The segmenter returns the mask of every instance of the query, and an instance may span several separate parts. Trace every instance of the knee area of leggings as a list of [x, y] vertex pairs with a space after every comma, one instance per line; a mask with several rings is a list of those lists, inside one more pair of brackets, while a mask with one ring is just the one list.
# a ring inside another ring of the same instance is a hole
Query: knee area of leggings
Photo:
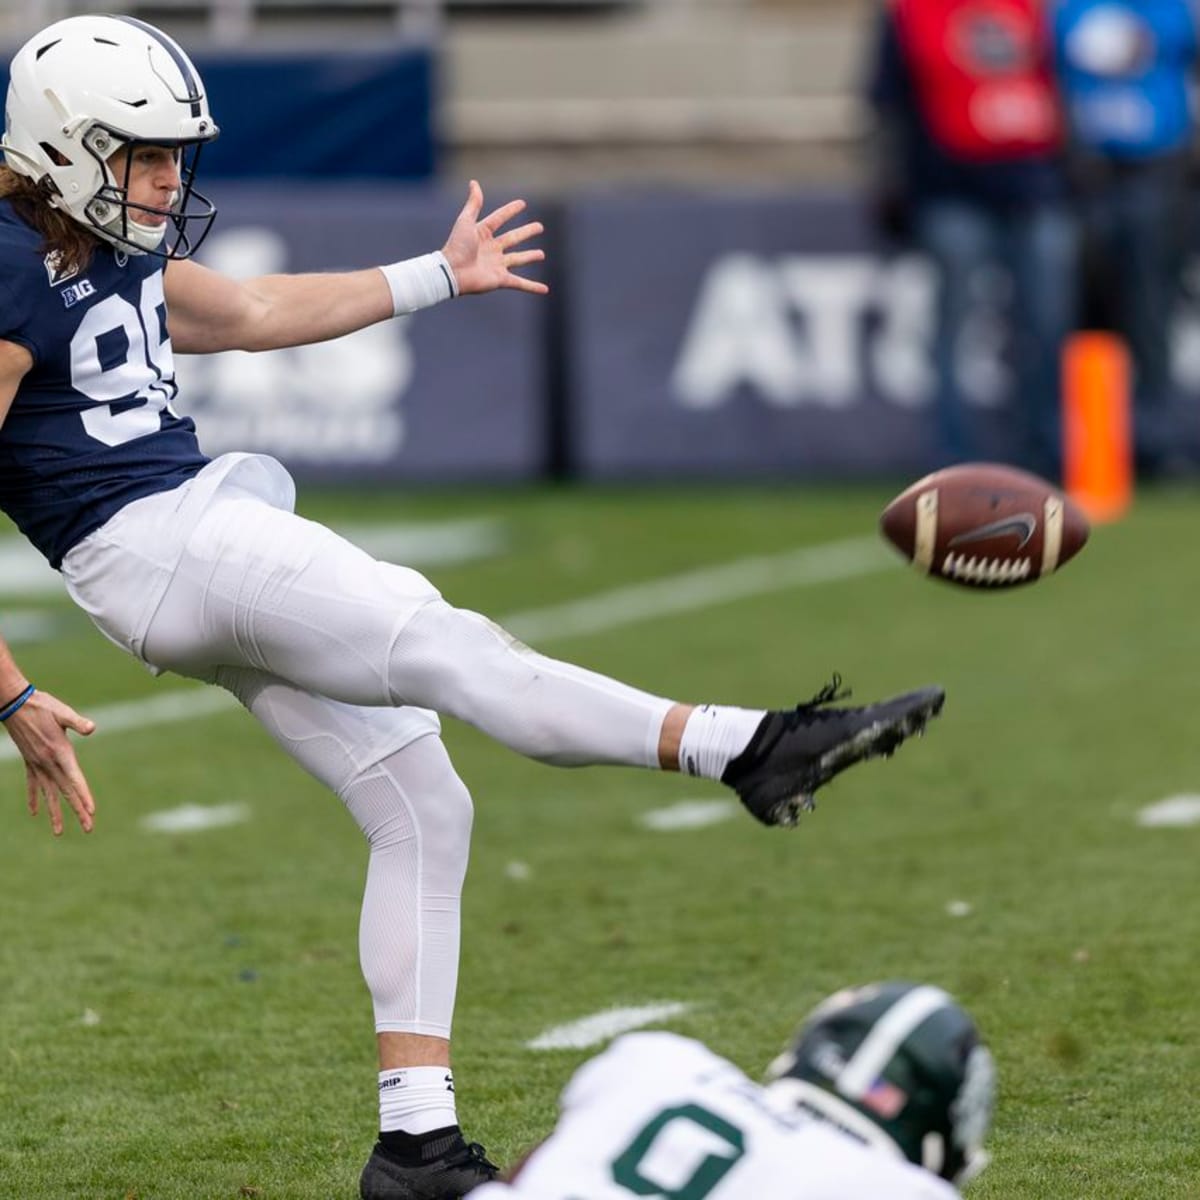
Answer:
[[406, 609], [416, 616], [432, 606], [444, 605], [441, 595], [432, 582], [415, 570], [377, 559], [374, 564], [376, 573], [374, 585], [382, 588], [388, 597], [401, 612]]
[[471, 795], [467, 787], [456, 774], [452, 774], [423, 807], [420, 819], [425, 836], [454, 844], [469, 840], [473, 824], [474, 808]]
[[348, 804], [373, 849], [377, 850], [409, 841], [415, 835], [425, 847], [444, 847], [451, 849], [469, 842], [473, 821], [473, 802], [469, 791], [447, 760], [431, 769], [414, 772], [399, 780], [388, 770], [382, 771], [367, 789], [355, 789], [356, 794], [347, 798]]

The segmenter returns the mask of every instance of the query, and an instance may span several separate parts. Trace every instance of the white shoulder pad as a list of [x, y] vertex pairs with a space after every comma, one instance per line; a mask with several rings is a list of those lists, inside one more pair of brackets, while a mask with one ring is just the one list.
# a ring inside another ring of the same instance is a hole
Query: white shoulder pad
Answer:
[[665, 1031], [640, 1031], [619, 1036], [603, 1051], [579, 1067], [562, 1093], [560, 1107], [564, 1112], [591, 1104], [599, 1097], [623, 1090], [640, 1091], [639, 1082], [649, 1077], [669, 1077], [679, 1082], [720, 1069], [737, 1070], [698, 1041]]

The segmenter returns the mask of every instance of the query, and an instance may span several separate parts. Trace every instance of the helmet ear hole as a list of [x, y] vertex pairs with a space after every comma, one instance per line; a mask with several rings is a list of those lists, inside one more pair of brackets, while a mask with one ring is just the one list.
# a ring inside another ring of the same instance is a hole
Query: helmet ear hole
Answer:
[[49, 143], [40, 141], [39, 145], [48, 158], [57, 166], [62, 167], [68, 167], [73, 165], [71, 160], [55, 147]]

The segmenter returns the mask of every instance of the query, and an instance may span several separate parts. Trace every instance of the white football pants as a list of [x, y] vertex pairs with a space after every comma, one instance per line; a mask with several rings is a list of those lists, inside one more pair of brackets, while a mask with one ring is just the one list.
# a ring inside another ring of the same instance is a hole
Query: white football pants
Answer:
[[157, 671], [167, 670], [218, 684], [234, 694], [297, 762], [341, 797], [369, 840], [370, 858], [360, 931], [361, 965], [374, 1002], [377, 1029], [449, 1037], [457, 977], [460, 893], [468, 856], [472, 801], [440, 744], [437, 711], [463, 719], [524, 755], [565, 766], [600, 762], [655, 767], [660, 729], [671, 702], [533, 652], [480, 615], [453, 608], [418, 572], [376, 560], [330, 530], [292, 514], [290, 479], [277, 463], [257, 456], [228, 455], [177, 490], [133, 502], [69, 553], [62, 567], [68, 590], [107, 636]]

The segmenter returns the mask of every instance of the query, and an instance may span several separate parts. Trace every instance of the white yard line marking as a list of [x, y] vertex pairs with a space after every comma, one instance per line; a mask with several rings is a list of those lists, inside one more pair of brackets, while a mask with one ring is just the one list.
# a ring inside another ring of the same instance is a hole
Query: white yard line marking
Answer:
[[[752, 557], [613, 590], [566, 604], [514, 613], [499, 622], [520, 638], [543, 642], [601, 632], [665, 616], [694, 611], [758, 595], [849, 579], [897, 567], [901, 561], [875, 538], [862, 537], [800, 548], [778, 554]], [[236, 704], [226, 692], [211, 688], [183, 689], [148, 699], [87, 710], [98, 726], [96, 736], [200, 718], [230, 709]], [[0, 740], [0, 761], [19, 758], [14, 744]], [[0, 580], [3, 572], [3, 554], [0, 550]]]
[[736, 815], [737, 803], [723, 799], [710, 800], [685, 800], [667, 807], [651, 810], [639, 815], [636, 822], [645, 828], [658, 832], [668, 832], [701, 828], [724, 822]]
[[63, 624], [61, 616], [43, 609], [8, 609], [0, 611], [0, 633], [10, 645], [34, 643], [50, 640]]
[[[93, 708], [85, 707], [83, 711], [97, 723], [97, 736], [147, 728], [152, 726], [196, 719], [235, 708], [237, 703], [230, 694], [215, 687], [181, 689], [159, 694], [151, 698]], [[0, 740], [0, 761], [20, 758], [14, 743]]]
[[682, 1002], [668, 1002], [634, 1007], [617, 1007], [594, 1014], [576, 1021], [551, 1028], [527, 1043], [527, 1048], [538, 1050], [569, 1049], [582, 1049], [605, 1042], [620, 1034], [654, 1024], [689, 1011], [692, 1006]]
[[64, 592], [61, 576], [53, 570], [34, 548], [22, 539], [6, 538], [0, 540], [0, 595], [56, 595]]
[[[336, 530], [374, 556], [414, 567], [455, 564], [487, 557], [501, 552], [507, 543], [506, 523], [494, 518], [468, 518], [460, 520], [336, 526]], [[61, 575], [50, 567], [36, 550], [21, 538], [0, 538], [0, 595], [62, 595], [64, 591]]]
[[142, 828], [151, 832], [175, 834], [198, 832], [242, 823], [250, 818], [250, 810], [246, 805], [234, 803], [214, 806], [186, 805], [145, 816], [139, 823]]
[[1164, 827], [1184, 827], [1200, 824], [1200, 795], [1177, 795], [1145, 807], [1139, 811], [1137, 818], [1138, 825], [1149, 828]]
[[896, 567], [900, 561], [875, 537], [863, 537], [801, 548], [779, 554], [752, 557], [604, 592], [573, 602], [512, 614], [498, 622], [521, 639], [539, 641], [605, 632], [641, 621], [698, 610], [774, 592], [858, 577]]
[[376, 558], [408, 566], [419, 567], [461, 564], [493, 556], [503, 551], [508, 543], [506, 523], [496, 518], [472, 518], [452, 521], [388, 525], [384, 526], [367, 524], [338, 526], [337, 531]]

